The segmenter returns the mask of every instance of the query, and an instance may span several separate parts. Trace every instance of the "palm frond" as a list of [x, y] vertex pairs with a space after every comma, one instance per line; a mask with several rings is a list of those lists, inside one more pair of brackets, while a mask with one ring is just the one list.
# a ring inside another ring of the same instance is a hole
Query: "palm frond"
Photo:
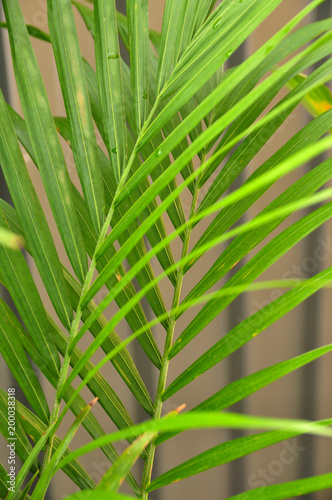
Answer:
[[[293, 353], [199, 396], [196, 403], [183, 414], [184, 404], [162, 417], [170, 398], [194, 387], [193, 383], [319, 291], [332, 289], [332, 267], [325, 265], [307, 279], [266, 279], [265, 273], [332, 219], [332, 160], [326, 156], [332, 145], [332, 99], [326, 83], [331, 79], [332, 18], [302, 24], [324, 0], [312, 0], [239, 65], [230, 67], [231, 56], [281, 4], [283, 0], [166, 0], [161, 32], [150, 29], [148, 0], [127, 0], [127, 17], [117, 12], [115, 1], [47, 0], [49, 34], [25, 22], [19, 0], [4, 0], [5, 21], [0, 26], [8, 30], [15, 77], [24, 118], [0, 97], [0, 162], [14, 206], [0, 199], [0, 279], [17, 309], [0, 299], [0, 352], [31, 407], [17, 401], [16, 452], [23, 464], [16, 478], [16, 492], [8, 491], [5, 468], [0, 466], [0, 497], [43, 499], [60, 468], [81, 491], [66, 498], [133, 499], [121, 493], [124, 480], [138, 498], [147, 500], [154, 491], [306, 433], [331, 439], [331, 419], [310, 422], [301, 418], [278, 418], [229, 413], [229, 408], [272, 383], [327, 357], [332, 352], [332, 343]], [[235, 429], [260, 431], [203, 447], [152, 477], [156, 449], [186, 430]], [[203, 334], [217, 316], [221, 317], [240, 295], [279, 288], [278, 297], [235, 324], [224, 334], [205, 346]], [[331, 473], [243, 492], [228, 499], [284, 499], [332, 487]], [[53, 116], [30, 37], [46, 42], [53, 52], [66, 116]], [[38, 169], [69, 262], [63, 262], [26, 164], [26, 159]], [[261, 161], [260, 150], [288, 123], [299, 105], [306, 108], [312, 117], [295, 132], [289, 126], [286, 140]], [[99, 449], [110, 463], [97, 485], [78, 459]], [[95, 52], [96, 68], [83, 58], [74, 13], [82, 17]], [[7, 440], [7, 393], [0, 388], [0, 432]], [[72, 152], [80, 187], [70, 175], [63, 149]], [[72, 451], [74, 435], [82, 426], [91, 437]], [[148, 380], [134, 348], [138, 344], [155, 380]], [[50, 311], [30, 262], [36, 267], [55, 311]], [[147, 419], [137, 423], [128, 395]], [[131, 472], [136, 461], [144, 462], [140, 481]], [[128, 65], [120, 49], [119, 37], [130, 55]], [[198, 355], [190, 351], [195, 342], [202, 342]], [[99, 422], [99, 414], [113, 426], [110, 430]], [[172, 380], [168, 371], [181, 358]], [[124, 440], [126, 449], [120, 453], [116, 444]], [[241, 177], [256, 162], [245, 182]], [[313, 161], [311, 170], [303, 172], [306, 162]], [[69, 410], [73, 423], [66, 427]]]

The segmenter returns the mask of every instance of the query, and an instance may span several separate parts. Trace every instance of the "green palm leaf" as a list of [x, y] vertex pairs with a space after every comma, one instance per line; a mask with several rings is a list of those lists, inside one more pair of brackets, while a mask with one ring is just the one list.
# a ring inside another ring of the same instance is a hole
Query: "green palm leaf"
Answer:
[[[33, 442], [37, 443], [47, 429], [47, 426], [23, 405], [18, 402], [17, 407], [18, 415], [22, 426], [27, 434]], [[64, 468], [64, 472], [82, 489], [92, 489], [94, 486], [94, 482], [85, 469], [76, 460]], [[61, 441], [56, 435], [54, 444], [55, 450], [60, 446]], [[65, 455], [69, 453], [70, 449], [66, 449]]]
[[147, 432], [135, 440], [125, 451], [105, 474], [102, 478], [95, 491], [100, 491], [117, 492], [127, 474], [148, 444], [150, 443], [155, 436], [155, 433], [151, 432]]
[[132, 90], [134, 98], [134, 104], [136, 127], [136, 133], [139, 133], [145, 121], [147, 114], [149, 87], [149, 45], [148, 0], [135, 0], [127, 2], [127, 10], [130, 46], [131, 80]]
[[324, 474], [326, 475], [317, 476], [279, 485], [270, 485], [264, 488], [264, 490], [260, 489], [256, 489], [229, 498], [229, 500], [241, 500], [253, 498], [260, 500], [279, 500], [295, 496], [299, 496], [317, 491], [331, 488], [332, 482], [332, 478], [331, 474]]
[[126, 133], [124, 103], [122, 84], [119, 43], [117, 33], [115, 1], [107, 2], [103, 1], [96, 2], [95, 9], [96, 60], [99, 89], [103, 112], [105, 130], [107, 135], [107, 146], [112, 165], [115, 178], [118, 182], [123, 172], [126, 156]]
[[22, 389], [27, 399], [40, 419], [46, 423], [49, 419], [49, 410], [46, 399], [39, 382], [33, 370], [16, 332], [23, 328], [8, 306], [0, 298], [0, 335], [1, 339], [0, 346], [0, 351], [6, 362], [10, 370]]
[[1, 228], [0, 233], [0, 243], [3, 247], [18, 250], [20, 245], [22, 246], [24, 242], [24, 240], [10, 231], [4, 228]]
[[[298, 433], [291, 433], [288, 431], [269, 431], [271, 432], [260, 434], [256, 434], [232, 440], [214, 447], [206, 451], [168, 471], [153, 481], [148, 487], [148, 491], [152, 491], [175, 481], [181, 480], [192, 476], [247, 455], [263, 448], [298, 435]], [[321, 425], [330, 425], [332, 420], [328, 420]]]
[[152, 420], [136, 425], [132, 428], [107, 435], [94, 442], [81, 447], [76, 450], [59, 462], [58, 467], [62, 467], [72, 459], [79, 457], [97, 448], [102, 443], [115, 442], [128, 437], [140, 435], [146, 432], [156, 432], [165, 431], [199, 429], [220, 428], [251, 429], [255, 428], [268, 429], [280, 429], [302, 433], [304, 432], [322, 436], [332, 437], [332, 430], [316, 423], [301, 420], [268, 418], [258, 417], [225, 412], [221, 413], [205, 412], [178, 415], [174, 411], [175, 415], [163, 417], [159, 420]]
[[[39, 347], [42, 355], [57, 373], [60, 365], [59, 357], [49, 330], [45, 311], [39, 294], [27, 264], [21, 252], [0, 245], [0, 258], [1, 262], [0, 275], [0, 280], [4, 286], [8, 289], [19, 313], [31, 336]], [[0, 209], [0, 215], [5, 224], [5, 216]]]
[[53, 304], [63, 324], [69, 326], [72, 317], [72, 313], [57, 253], [45, 218], [24, 161], [2, 94], [0, 94], [1, 123], [0, 132], [1, 136], [0, 159], [4, 174], [17, 211], [24, 229], [25, 239], [32, 249], [34, 259]]
[[[88, 208], [95, 229], [99, 234], [104, 218], [104, 194], [97, 156], [97, 147], [90, 106], [86, 85], [84, 70], [72, 8], [70, 0], [55, 1], [48, 0], [48, 14], [51, 39], [57, 65], [60, 83], [62, 87], [67, 113], [71, 126], [71, 143], [78, 172]], [[66, 48], [70, 47], [70, 51]]]
[[[229, 407], [253, 393], [295, 370], [316, 359], [320, 356], [330, 352], [331, 345], [329, 345], [305, 353], [289, 360], [281, 362], [235, 381], [231, 383], [195, 407], [192, 411], [209, 411], [214, 410], [221, 411]], [[155, 444], [158, 445], [176, 434], [165, 433], [159, 435], [155, 441]]]
[[[32, 449], [32, 447], [24, 428], [21, 421], [18, 419], [15, 426], [15, 438], [16, 444], [13, 440], [8, 443], [11, 447], [15, 449], [15, 452], [22, 461], [25, 461], [28, 457]], [[7, 439], [11, 437], [8, 434], [8, 395], [9, 394], [2, 390], [0, 392], [0, 431], [4, 438]], [[36, 458], [31, 465], [31, 469], [34, 473], [38, 470], [39, 466], [38, 460]], [[14, 442], [14, 448], [12, 445]], [[6, 477], [6, 483], [8, 478]], [[7, 487], [6, 492], [7, 493]]]
[[84, 500], [85, 498], [88, 500], [133, 500], [136, 498], [134, 497], [120, 494], [112, 492], [106, 492], [99, 491], [95, 492], [81, 492], [71, 495], [65, 499], [69, 500], [80, 500], [80, 499]]
[[74, 422], [71, 426], [69, 430], [53, 455], [50, 461], [46, 467], [41, 478], [33, 492], [31, 499], [34, 500], [44, 496], [49, 482], [52, 476], [54, 470], [61, 457], [65, 452], [69, 444], [72, 440], [76, 432], [96, 401], [97, 400], [93, 400], [76, 418]]
[[[71, 196], [68, 174], [54, 124], [44, 86], [26, 28], [18, 0], [4, 2], [4, 8], [8, 25], [9, 34], [17, 83], [26, 120], [29, 135], [48, 196], [57, 225], [72, 264], [78, 278], [82, 280], [87, 270], [87, 261], [81, 234], [77, 222]], [[36, 99], [36, 89], [38, 89], [39, 99]]]
[[[181, 416], [184, 405], [162, 418], [169, 398], [209, 371], [232, 354], [321, 289], [332, 289], [332, 267], [322, 266], [308, 279], [266, 279], [264, 273], [274, 271], [276, 264], [329, 223], [332, 213], [332, 162], [326, 154], [331, 147], [332, 100], [325, 84], [331, 79], [332, 18], [305, 24], [305, 17], [320, 11], [323, 0], [312, 0], [244, 61], [232, 67], [237, 55], [230, 57], [264, 21], [286, 3], [281, 0], [165, 0], [161, 32], [149, 29], [149, 1], [127, 0], [127, 17], [117, 12], [115, 0], [47, 0], [49, 33], [25, 23], [19, 0], [4, 0], [6, 20], [0, 26], [8, 29], [15, 76], [24, 119], [0, 97], [0, 161], [14, 206], [0, 199], [0, 279], [18, 312], [0, 300], [0, 352], [28, 401], [30, 409], [17, 400], [17, 455], [24, 461], [16, 479], [16, 492], [6, 490], [6, 470], [0, 466], [0, 493], [8, 499], [44, 499], [61, 469], [81, 491], [66, 498], [134, 498], [122, 495], [124, 480], [136, 497], [148, 500], [159, 488], [233, 461], [305, 433], [331, 438], [331, 420], [280, 419], [224, 412], [228, 408], [303, 367], [301, 376], [312, 361], [325, 362], [332, 349], [332, 344], [301, 348], [299, 353], [285, 353], [276, 365], [267, 359], [263, 369], [243, 370], [226, 384], [196, 395], [194, 408]], [[239, 429], [260, 432], [202, 446], [200, 450], [173, 461], [162, 471], [153, 475], [153, 467], [169, 440], [186, 430]], [[227, 319], [226, 307], [235, 308], [239, 295], [278, 289], [273, 301], [244, 319], [192, 358], [192, 346], [217, 316]], [[66, 116], [53, 117], [30, 37], [47, 42], [54, 55]], [[331, 473], [241, 493], [232, 498], [287, 498], [331, 487]], [[25, 162], [27, 154], [38, 169], [57, 228], [52, 235]], [[82, 467], [78, 458], [100, 449], [107, 465], [99, 482]], [[95, 68], [84, 58], [74, 13], [84, 22], [96, 59]], [[313, 116], [295, 130], [286, 128], [300, 104]], [[261, 160], [261, 149], [284, 128], [287, 138]], [[8, 440], [6, 424], [6, 391], [0, 388], [0, 432]], [[74, 447], [70, 442], [81, 427], [90, 435]], [[36, 267], [55, 311], [51, 307], [35, 274]], [[65, 148], [75, 159], [68, 169], [63, 154]], [[22, 241], [29, 258], [18, 248]]]
[[[50, 371], [49, 366], [45, 363], [43, 359], [29, 337], [28, 337], [21, 328], [20, 332], [21, 336], [20, 339], [24, 348], [35, 364], [41, 371], [49, 382], [56, 388], [58, 381], [56, 376]], [[95, 416], [90, 412], [86, 417], [82, 424], [93, 439], [104, 435], [105, 433]], [[24, 406], [17, 403], [21, 415], [22, 413], [23, 424], [28, 426], [30, 420], [32, 422], [30, 427], [24, 427], [30, 436], [34, 433], [31, 428], [38, 429], [36, 417], [31, 414]], [[71, 405], [71, 410], [76, 417], [79, 415], [86, 405], [82, 397], [77, 396]], [[117, 461], [118, 454], [112, 445], [107, 445], [101, 448], [106, 457], [112, 462]], [[55, 339], [61, 339], [62, 333], [54, 322], [49, 318], [50, 327]], [[128, 483], [134, 491], [138, 492], [138, 485], [130, 473], [127, 478]], [[71, 399], [74, 392], [73, 388], [69, 387], [63, 398], [67, 402]], [[97, 377], [93, 385], [95, 389], [100, 383], [100, 377]], [[43, 435], [35, 437], [35, 443]], [[58, 438], [55, 435], [55, 444]], [[43, 433], [47, 427], [43, 424], [45, 428]], [[76, 479], [80, 480], [80, 476]], [[102, 384], [106, 383], [104, 380]], [[88, 368], [91, 370], [91, 366]]]
[[332, 278], [332, 268], [322, 272], [291, 290], [242, 322], [232, 330], [214, 346], [205, 353], [193, 364], [173, 381], [163, 394], [163, 400], [165, 400], [210, 368], [243, 345], [295, 307], [304, 300], [321, 287], [321, 283], [320, 278], [328, 279]]
[[177, 61], [181, 46], [182, 32], [188, 7], [188, 0], [181, 0], [179, 3], [174, 0], [166, 0], [163, 18], [163, 24], [161, 33], [161, 37], [157, 80], [156, 91], [158, 95], [165, 84], [165, 82], [168, 80]]

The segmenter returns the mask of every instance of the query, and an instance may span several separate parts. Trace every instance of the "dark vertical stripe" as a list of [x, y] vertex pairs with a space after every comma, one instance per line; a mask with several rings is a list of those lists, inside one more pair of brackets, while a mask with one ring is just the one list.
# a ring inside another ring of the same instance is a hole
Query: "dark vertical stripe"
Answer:
[[[126, 48], [120, 37], [119, 36], [120, 51], [122, 59], [129, 65], [130, 63], [128, 50]], [[116, 5], [117, 11], [125, 15], [126, 15], [126, 0], [116, 0]]]
[[[246, 457], [229, 464], [229, 469], [228, 494], [233, 495], [237, 494], [247, 489], [246, 476]], [[228, 362], [228, 383], [246, 376], [246, 346], [244, 346], [229, 357]], [[245, 294], [242, 294], [230, 304], [226, 311], [227, 325], [227, 332], [232, 329], [247, 316], [246, 299]], [[230, 58], [227, 63], [228, 68], [237, 66], [245, 60], [248, 54], [247, 45], [247, 41], [239, 47], [239, 48]], [[230, 188], [233, 191], [237, 190], [245, 181], [246, 175], [243, 171]], [[246, 402], [243, 400], [232, 406], [231, 411], [242, 413], [246, 413]], [[233, 430], [228, 431], [228, 439], [231, 440], [245, 435], [245, 431]], [[243, 260], [233, 268], [228, 274], [228, 279], [231, 279], [239, 270], [244, 264]], [[246, 214], [237, 221], [236, 225], [243, 224], [246, 220]]]

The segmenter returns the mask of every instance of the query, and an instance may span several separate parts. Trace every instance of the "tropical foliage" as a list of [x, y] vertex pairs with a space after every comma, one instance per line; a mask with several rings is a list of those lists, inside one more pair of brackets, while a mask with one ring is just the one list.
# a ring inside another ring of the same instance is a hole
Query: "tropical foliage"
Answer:
[[[325, 186], [332, 176], [332, 160], [317, 161], [316, 166], [275, 196], [259, 214], [243, 223], [241, 218], [277, 181], [330, 148], [332, 120], [331, 96], [324, 84], [331, 79], [332, 19], [300, 24], [323, 0], [313, 0], [240, 65], [224, 70], [224, 63], [283, 0], [166, 0], [161, 33], [149, 29], [148, 0], [127, 0], [127, 18], [116, 11], [115, 0], [96, 0], [89, 5], [69, 0], [47, 0], [49, 34], [25, 23], [19, 0], [3, 0], [14, 71], [24, 119], [0, 97], [0, 162], [14, 205], [0, 199], [0, 282], [7, 288], [20, 317], [0, 299], [0, 352], [30, 405], [16, 401], [16, 453], [24, 464], [16, 476], [15, 491], [8, 491], [6, 464], [0, 468], [0, 497], [38, 500], [43, 499], [55, 474], [61, 468], [82, 491], [66, 498], [75, 499], [147, 499], [154, 490], [306, 432], [332, 437], [331, 420], [312, 422], [259, 417], [226, 412], [227, 408], [280, 378], [332, 351], [330, 343], [239, 379], [211, 394], [195, 408], [180, 407], [162, 417], [165, 404], [172, 396], [225, 359], [332, 280], [332, 267], [308, 279], [266, 281], [260, 276], [293, 247], [332, 217], [331, 189]], [[186, 429], [218, 428], [255, 429], [257, 433], [223, 442], [151, 480], [156, 448]], [[275, 287], [287, 289], [281, 296], [237, 324], [213, 346], [205, 350], [204, 329], [242, 293]], [[312, 119], [264, 162], [235, 190], [233, 184], [301, 102], [312, 112]], [[67, 116], [53, 117], [30, 37], [34, 36], [52, 45]], [[327, 474], [252, 490], [231, 498], [282, 499], [332, 487], [332, 471]], [[70, 265], [62, 262], [24, 159], [22, 145], [38, 170]], [[144, 422], [135, 423], [110, 379], [103, 375], [102, 366], [111, 363], [146, 415]], [[149, 392], [127, 346], [138, 342], [158, 375], [156, 394]], [[73, 11], [77, 8], [94, 40], [96, 69], [82, 58]], [[110, 465], [98, 485], [81, 465], [79, 458], [97, 448], [106, 455]], [[201, 338], [201, 355], [170, 381], [167, 370], [184, 348], [188, 353], [195, 337]], [[38, 271], [54, 310], [51, 314], [17, 243], [23, 244]], [[215, 247], [221, 251], [201, 280], [191, 270]], [[0, 431], [7, 440], [8, 391], [4, 386], [0, 393]], [[71, 148], [81, 189], [77, 188], [64, 157], [63, 138]], [[94, 411], [99, 405], [118, 429], [106, 435]], [[75, 433], [82, 425], [92, 438], [74, 451], [68, 449]], [[50, 406], [34, 366], [54, 388], [54, 400]], [[274, 232], [290, 215], [306, 207], [314, 207], [278, 231]], [[61, 439], [56, 431], [70, 410], [74, 416]], [[134, 477], [132, 468], [137, 459], [144, 462], [142, 478]], [[116, 331], [124, 320], [132, 333], [124, 339]], [[129, 66], [120, 53], [118, 34], [130, 56]], [[120, 494], [124, 479], [132, 490], [131, 497]], [[87, 387], [92, 393], [89, 405], [79, 393]], [[126, 451], [120, 454], [116, 443], [127, 440]], [[93, 338], [82, 352], [78, 341]], [[92, 356], [103, 351], [102, 359], [93, 365]], [[181, 293], [190, 276], [190, 293]], [[165, 282], [172, 290], [172, 298], [165, 294]], [[103, 145], [97, 144], [96, 133], [100, 134]], [[243, 265], [227, 273], [246, 257]], [[111, 317], [105, 310], [113, 304]]]

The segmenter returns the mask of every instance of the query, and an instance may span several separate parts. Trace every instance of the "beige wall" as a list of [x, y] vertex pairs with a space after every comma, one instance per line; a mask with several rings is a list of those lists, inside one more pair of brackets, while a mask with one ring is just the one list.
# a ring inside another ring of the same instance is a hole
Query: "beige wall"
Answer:
[[[303, 312], [306, 304], [295, 310], [249, 344], [246, 351], [246, 373], [251, 373], [272, 364], [302, 353]], [[301, 373], [295, 373], [248, 398], [247, 411], [253, 414], [287, 417], [299, 417], [299, 405], [298, 392], [301, 386]], [[181, 500], [185, 498], [200, 500], [207, 497], [218, 500], [232, 493], [227, 487], [228, 467], [224, 466], [166, 488], [158, 498], [164, 500]], [[164, 454], [157, 453], [159, 473], [208, 448], [227, 439], [228, 432], [216, 431], [179, 436], [174, 442], [163, 445]], [[193, 382], [190, 386], [179, 393], [166, 406], [167, 411], [185, 402], [189, 409], [227, 383], [230, 359]], [[226, 332], [227, 314], [211, 322], [211, 327], [194, 341], [192, 350], [184, 349], [176, 362], [171, 364], [169, 375], [170, 381]], [[46, 43], [32, 40], [49, 95], [54, 114], [64, 114], [64, 108], [57, 81], [55, 66], [50, 48]], [[306, 0], [285, 1], [275, 15], [266, 21], [248, 43], [251, 52], [305, 4]], [[331, 417], [332, 409], [329, 387], [331, 355], [319, 362], [320, 388], [317, 392], [317, 418]], [[251, 456], [246, 462], [245, 483], [263, 467], [279, 462], [284, 445], [280, 444]], [[253, 168], [259, 164], [301, 127], [306, 119], [305, 115], [301, 110], [297, 110], [282, 131], [277, 133], [273, 143], [264, 148]], [[22, 0], [21, 4], [27, 21], [46, 29], [45, 0]], [[330, 309], [331, 291], [321, 293], [322, 324], [318, 332], [312, 332], [313, 336], [319, 335], [318, 345], [330, 342], [330, 331], [331, 313]], [[278, 278], [295, 263], [301, 263], [307, 257], [305, 247], [299, 246], [267, 273], [266, 278]], [[328, 440], [318, 440], [317, 455], [317, 473], [330, 471], [331, 457], [331, 446]], [[97, 481], [106, 465], [103, 455], [97, 454], [86, 457], [82, 462]], [[54, 482], [54, 500], [72, 492], [71, 482], [60, 472]], [[90, 36], [77, 16], [83, 53], [92, 63], [94, 57]], [[151, 28], [160, 29], [161, 25], [163, 1], [150, 0]], [[293, 463], [286, 466], [272, 480], [277, 482], [294, 479], [298, 473], [299, 459], [294, 459]], [[247, 312], [254, 312], [262, 301], [270, 298], [270, 292], [251, 295], [247, 301]], [[136, 409], [125, 386], [120, 382], [113, 383], [134, 416]], [[197, 271], [187, 275], [184, 285], [184, 293], [192, 287], [192, 280], [197, 280]], [[211, 262], [212, 257], [210, 253], [201, 263], [199, 273], [203, 274]], [[43, 189], [40, 184], [40, 195], [48, 216], [52, 218]], [[16, 109], [20, 108], [12, 77], [12, 101]], [[262, 208], [272, 198], [270, 193], [251, 214]], [[83, 430], [73, 444], [74, 449], [80, 439], [86, 439], [86, 434]], [[322, 500], [332, 499], [331, 493], [325, 492], [318, 497]], [[32, 177], [37, 181], [38, 175], [34, 166], [30, 164]], [[114, 370], [107, 368], [103, 371], [107, 378], [114, 374]], [[106, 431], [111, 431], [112, 427], [106, 419], [103, 424]], [[96, 409], [96, 416], [103, 419], [103, 411]], [[287, 183], [294, 182], [295, 174], [287, 179]], [[325, 240], [330, 234], [330, 227], [325, 230]], [[272, 192], [277, 193], [284, 187], [277, 186]], [[330, 259], [322, 264], [327, 267], [332, 264]], [[68, 266], [68, 261], [62, 251], [62, 257]], [[53, 392], [50, 388], [49, 399], [53, 399]], [[180, 321], [176, 333], [180, 333], [181, 325]], [[220, 250], [214, 250], [214, 259]], [[92, 397], [85, 391], [87, 400]], [[66, 151], [68, 161], [70, 153]], [[59, 250], [62, 243], [58, 242]], [[156, 499], [156, 494], [150, 497]]]

